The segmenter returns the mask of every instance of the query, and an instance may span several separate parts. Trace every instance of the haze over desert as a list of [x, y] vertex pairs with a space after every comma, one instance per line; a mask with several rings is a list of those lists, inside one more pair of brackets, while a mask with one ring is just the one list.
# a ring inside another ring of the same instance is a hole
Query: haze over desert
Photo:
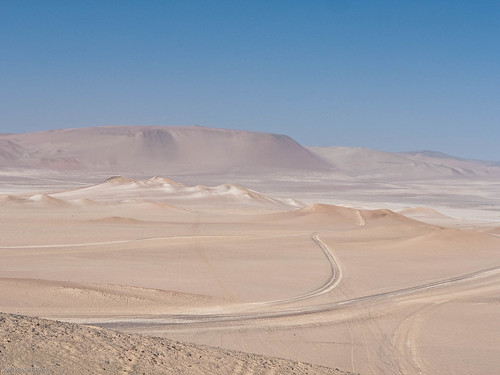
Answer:
[[500, 1], [262, 1], [25, 0], [0, 3], [0, 375], [18, 374], [239, 375], [500, 375]]
[[500, 265], [500, 164], [467, 160], [436, 153], [391, 153], [349, 148], [305, 148], [287, 136], [200, 127], [105, 127], [19, 134], [0, 135], [1, 168], [0, 173], [0, 327], [0, 371], [37, 371], [56, 374], [77, 373], [200, 373], [471, 374], [495, 374], [499, 366], [498, 330]]

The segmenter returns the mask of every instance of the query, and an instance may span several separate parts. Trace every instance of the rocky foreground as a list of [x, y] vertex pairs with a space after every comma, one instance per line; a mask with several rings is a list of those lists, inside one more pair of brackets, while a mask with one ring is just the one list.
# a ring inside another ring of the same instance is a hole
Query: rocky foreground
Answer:
[[0, 313], [0, 374], [17, 374], [21, 373], [44, 374], [188, 374], [339, 374], [351, 374], [342, 371], [300, 362], [178, 342], [162, 338], [143, 336], [61, 322], [18, 315]]

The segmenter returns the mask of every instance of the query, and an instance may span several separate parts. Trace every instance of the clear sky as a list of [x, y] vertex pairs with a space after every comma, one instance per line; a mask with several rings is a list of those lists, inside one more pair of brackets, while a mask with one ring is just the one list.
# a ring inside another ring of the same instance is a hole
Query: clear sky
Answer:
[[390, 151], [431, 149], [465, 157], [500, 160], [500, 1], [424, 1], [336, 1], [332, 0], [192, 1], [105, 1], [42, 1], [0, 0], [0, 132], [23, 132], [59, 128], [107, 125], [195, 125], [252, 130], [286, 134], [306, 145], [330, 145], [357, 146]]

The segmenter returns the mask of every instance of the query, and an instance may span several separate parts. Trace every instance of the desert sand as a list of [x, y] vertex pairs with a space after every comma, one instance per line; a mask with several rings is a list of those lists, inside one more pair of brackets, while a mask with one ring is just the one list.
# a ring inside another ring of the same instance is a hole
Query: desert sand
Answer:
[[232, 374], [238, 373], [281, 374], [350, 374], [341, 371], [295, 361], [273, 358], [245, 353], [190, 344], [164, 339], [130, 334], [23, 316], [0, 313], [0, 322], [2, 329], [0, 333], [1, 350], [0, 363], [3, 373], [76, 374], [209, 374], [223, 373]]
[[[349, 167], [335, 168], [335, 159], [356, 167], [364, 150], [307, 150], [285, 138], [264, 136], [275, 146], [284, 142], [298, 159], [305, 154], [316, 170], [303, 163], [293, 170], [258, 174], [252, 168], [262, 161], [247, 159], [248, 173], [220, 172], [150, 176], [111, 176], [104, 167], [94, 174], [78, 170], [34, 169], [12, 165], [1, 170], [0, 221], [0, 373], [30, 368], [48, 373], [256, 373], [311, 373], [408, 374], [495, 374], [500, 366], [499, 340], [495, 333], [500, 331], [500, 199], [495, 166], [422, 154], [395, 155], [393, 161], [400, 163], [392, 177], [380, 178], [381, 169], [368, 176], [360, 166], [355, 177], [340, 173]], [[427, 170], [430, 177], [418, 180], [398, 172], [406, 169], [406, 162]], [[29, 146], [33, 137], [10, 135], [9, 141]], [[222, 135], [246, 142], [255, 135], [229, 133]], [[386, 163], [392, 155], [374, 155], [369, 163]], [[183, 139], [182, 131], [176, 128], [169, 132]], [[134, 142], [144, 140], [128, 129]], [[33, 150], [23, 162], [36, 160]], [[158, 139], [165, 133], [149, 129]], [[340, 151], [342, 158], [331, 159]]]

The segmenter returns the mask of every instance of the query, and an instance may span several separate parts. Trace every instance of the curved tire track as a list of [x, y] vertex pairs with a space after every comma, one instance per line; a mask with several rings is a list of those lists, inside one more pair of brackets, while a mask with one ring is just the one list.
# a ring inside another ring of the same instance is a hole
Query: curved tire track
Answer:
[[[330, 269], [330, 275], [327, 281], [321, 287], [306, 293], [300, 295], [278, 300], [241, 304], [240, 305], [252, 306], [252, 307], [281, 305], [313, 298], [329, 292], [339, 285], [343, 276], [341, 268], [333, 253], [318, 237], [318, 233], [312, 233], [311, 238], [319, 247], [328, 261]], [[55, 248], [92, 247], [110, 245], [131, 243], [147, 241], [156, 241], [182, 239], [200, 238], [260, 238], [262, 237], [245, 235], [241, 236], [235, 235], [230, 236], [218, 235], [209, 235], [203, 236], [196, 235], [192, 236], [177, 236], [157, 237], [140, 239], [122, 240], [99, 242], [66, 244], [40, 245], [14, 246], [0, 246], [0, 250], [21, 249], [19, 250]]]
[[[440, 299], [443, 295], [448, 300], [451, 295], [450, 287], [457, 286], [466, 286], [465, 292], [479, 288], [498, 288], [498, 281], [493, 278], [500, 276], [500, 266], [495, 267], [448, 279], [397, 290], [340, 301], [317, 305], [298, 307], [290, 307], [265, 311], [251, 311], [219, 313], [160, 315], [152, 317], [137, 316], [133, 318], [119, 319], [92, 319], [93, 323], [101, 326], [118, 325], [138, 326], [143, 325], [158, 325], [173, 326], [187, 324], [212, 324], [223, 323], [227, 326], [230, 323], [248, 322], [271, 319], [305, 316], [349, 308], [360, 308], [364, 306], [373, 306], [379, 304], [384, 305], [387, 301], [398, 302], [404, 302], [406, 297], [416, 298], [420, 293], [431, 292], [435, 293], [434, 298]], [[472, 285], [467, 290], [467, 282], [486, 280], [484, 285]], [[305, 323], [299, 322], [287, 322], [288, 325], [299, 325]], [[494, 280], [487, 280], [490, 276]], [[464, 292], [459, 290], [458, 295]]]
[[313, 298], [330, 292], [340, 284], [343, 278], [343, 273], [339, 263], [336, 259], [331, 249], [323, 242], [319, 238], [317, 232], [312, 234], [311, 238], [319, 247], [322, 251], [328, 262], [330, 267], [330, 278], [319, 288], [301, 295], [283, 299], [264, 302], [251, 303], [252, 306], [273, 306], [291, 303]]

